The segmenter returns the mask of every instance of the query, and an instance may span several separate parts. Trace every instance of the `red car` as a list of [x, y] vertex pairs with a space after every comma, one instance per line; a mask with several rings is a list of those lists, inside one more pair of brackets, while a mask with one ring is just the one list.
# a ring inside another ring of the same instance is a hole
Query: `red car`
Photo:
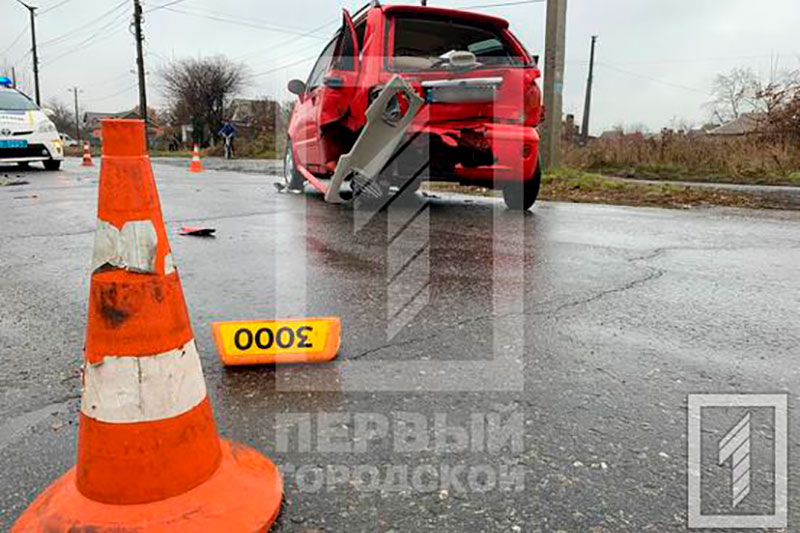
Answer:
[[[539, 137], [536, 128], [542, 116], [541, 94], [536, 80], [541, 76], [536, 61], [509, 30], [507, 20], [474, 12], [412, 5], [380, 5], [375, 0], [352, 17], [344, 10], [344, 23], [324, 49], [306, 81], [292, 80], [288, 89], [300, 98], [291, 115], [284, 164], [284, 177], [288, 188], [298, 190], [306, 180], [335, 200], [339, 197], [330, 193], [330, 181], [337, 182], [337, 169], [348, 154], [356, 160], [377, 162], [381, 172], [351, 169], [338, 181], [350, 181], [354, 193], [368, 190], [383, 195], [393, 190], [418, 187], [421, 178], [501, 189], [508, 208], [529, 209], [537, 197], [541, 175], [538, 160]], [[371, 107], [379, 104], [387, 107], [373, 118], [375, 130], [367, 132]], [[381, 92], [388, 86], [397, 91], [391, 99], [380, 99]], [[414, 115], [401, 124], [396, 120], [412, 107]], [[378, 129], [394, 122], [398, 128], [388, 133]], [[391, 150], [380, 150], [390, 141], [394, 143]]]

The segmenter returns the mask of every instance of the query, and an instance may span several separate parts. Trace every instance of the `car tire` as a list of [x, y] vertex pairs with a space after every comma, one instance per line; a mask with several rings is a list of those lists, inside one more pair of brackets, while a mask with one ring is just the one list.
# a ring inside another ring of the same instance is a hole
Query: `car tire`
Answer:
[[58, 160], [54, 160], [50, 159], [52, 160], [47, 160], [43, 162], [44, 168], [49, 171], [56, 171], [60, 169], [62, 161]]
[[503, 197], [506, 205], [509, 209], [526, 211], [530, 209], [537, 199], [541, 183], [541, 167], [538, 162], [533, 176], [528, 180], [506, 184], [503, 188]]
[[284, 157], [284, 166], [283, 173], [284, 183], [287, 189], [302, 191], [304, 187], [304, 178], [297, 169], [294, 162], [291, 139], [287, 139]]

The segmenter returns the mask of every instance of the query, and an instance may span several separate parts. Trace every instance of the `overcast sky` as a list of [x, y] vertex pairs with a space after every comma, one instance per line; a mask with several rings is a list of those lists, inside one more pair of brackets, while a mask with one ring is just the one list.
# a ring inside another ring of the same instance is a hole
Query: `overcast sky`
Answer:
[[[569, 0], [568, 11], [564, 110], [580, 118], [587, 73], [590, 35], [599, 35], [591, 132], [596, 134], [615, 125], [642, 123], [656, 131], [677, 118], [700, 123], [708, 116], [704, 108], [715, 74], [745, 65], [766, 78], [776, 60], [780, 68], [800, 68], [800, 0]], [[339, 24], [339, 7], [358, 8], [363, 0], [226, 0], [142, 0], [146, 13], [146, 38], [149, 102], [157, 107], [163, 103], [155, 74], [159, 65], [170, 58], [223, 54], [246, 63], [255, 77], [246, 94], [291, 97], [284, 89], [287, 79], [306, 76], [317, 54]], [[55, 98], [72, 105], [72, 97], [67, 88], [80, 86], [81, 109], [106, 112], [128, 109], [137, 104], [134, 41], [128, 30], [133, 0], [26, 0], [41, 9], [37, 21], [37, 36], [40, 46], [42, 99], [46, 102]], [[0, 72], [15, 65], [30, 94], [32, 85], [28, 12], [14, 0], [0, 0]], [[534, 55], [542, 52], [544, 41], [545, 6], [543, 2], [480, 9], [510, 19], [512, 29]], [[430, 5], [458, 7], [511, 2], [516, 0], [429, 0]], [[326, 24], [312, 37], [301, 34]], [[174, 1], [174, 6], [156, 9]]]

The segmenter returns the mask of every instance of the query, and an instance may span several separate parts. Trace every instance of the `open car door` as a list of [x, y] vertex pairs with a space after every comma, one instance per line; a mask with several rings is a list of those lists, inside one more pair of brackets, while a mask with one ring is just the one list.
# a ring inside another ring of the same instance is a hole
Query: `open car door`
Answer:
[[342, 119], [347, 113], [358, 83], [360, 71], [360, 50], [355, 27], [348, 11], [343, 8], [343, 19], [342, 34], [340, 38], [328, 71], [321, 86], [320, 100], [318, 110], [318, 127], [322, 128], [327, 125]]

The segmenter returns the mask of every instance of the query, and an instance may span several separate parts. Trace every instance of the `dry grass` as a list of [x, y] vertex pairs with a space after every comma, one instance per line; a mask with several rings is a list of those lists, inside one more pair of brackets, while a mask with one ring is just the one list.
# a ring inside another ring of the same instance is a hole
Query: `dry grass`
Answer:
[[[276, 143], [274, 135], [270, 133], [264, 133], [252, 138], [247, 138], [237, 137], [234, 143], [234, 147], [235, 157], [240, 158], [271, 159], [282, 158], [282, 150]], [[220, 157], [224, 157], [224, 145], [220, 142], [214, 146], [204, 150], [204, 155]]]
[[579, 170], [562, 168], [544, 175], [539, 198], [546, 200], [636, 206], [646, 206], [687, 209], [685, 208], [716, 206], [751, 208], [785, 208], [785, 206], [774, 201], [754, 194], [701, 187], [693, 187], [680, 185], [637, 183], [612, 179], [596, 174], [587, 173]]
[[596, 139], [584, 147], [567, 146], [564, 153], [564, 165], [588, 171], [627, 177], [681, 181], [702, 181], [750, 184], [800, 185], [800, 148], [787, 141], [773, 141], [751, 137], [725, 139], [709, 137], [692, 137], [678, 133], [664, 136], [660, 139], [646, 139], [638, 135], [628, 135], [619, 139]]
[[[559, 168], [543, 176], [539, 199], [553, 201], [633, 206], [643, 206], [684, 209], [715, 206], [749, 208], [785, 209], [787, 206], [757, 195], [743, 192], [669, 184], [638, 183], [620, 180], [582, 171], [577, 169]], [[481, 187], [467, 186], [445, 182], [432, 182], [422, 185], [424, 189], [432, 191], [453, 192], [482, 196], [501, 196], [500, 191], [495, 191]]]

